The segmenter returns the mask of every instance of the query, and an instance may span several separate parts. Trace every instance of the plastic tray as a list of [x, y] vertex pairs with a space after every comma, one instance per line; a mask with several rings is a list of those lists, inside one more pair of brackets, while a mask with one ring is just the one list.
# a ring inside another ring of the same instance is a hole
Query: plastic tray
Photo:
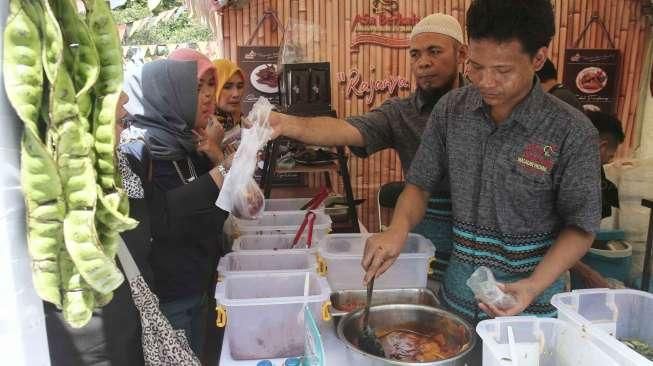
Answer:
[[[483, 342], [483, 366], [506, 366], [510, 365], [529, 366], [619, 366], [617, 362], [611, 358], [607, 351], [594, 344], [576, 327], [566, 322], [557, 319], [547, 318], [527, 317], [505, 317], [482, 321], [478, 324], [476, 329]], [[514, 348], [517, 362], [511, 362], [513, 356], [510, 349], [508, 334], [508, 327], [512, 328], [515, 343]]]
[[[361, 264], [365, 243], [370, 234], [336, 234], [325, 236], [318, 245], [318, 272], [326, 276], [333, 291], [364, 289], [363, 282], [364, 271]], [[389, 289], [426, 287], [428, 274], [430, 270], [430, 263], [435, 260], [435, 252], [433, 244], [427, 239], [417, 234], [409, 234], [406, 245], [393, 265], [382, 275], [375, 280], [374, 289]]]
[[[290, 211], [288, 212], [272, 212], [264, 213], [261, 218], [254, 220], [244, 220], [234, 218], [233, 223], [232, 236], [236, 238], [242, 235], [259, 235], [282, 234], [295, 234], [304, 220], [306, 213], [302, 211]], [[330, 217], [322, 212], [316, 212], [316, 217], [313, 228], [313, 239], [317, 240], [330, 232], [332, 221]]]
[[638, 339], [653, 346], [653, 294], [635, 290], [589, 289], [554, 295], [551, 302], [558, 310], [558, 318], [569, 322], [589, 333], [593, 341], [612, 355], [622, 366], [637, 365], [653, 365], [653, 361], [649, 361], [631, 349], [619, 340], [624, 339]]
[[267, 251], [245, 252], [231, 252], [221, 258], [218, 265], [217, 270], [221, 280], [226, 277], [236, 274], [264, 274], [277, 273], [300, 272], [316, 272], [316, 259], [314, 255], [306, 252], [284, 252]]
[[317, 251], [317, 247], [321, 238], [314, 238], [312, 243], [311, 248], [306, 248], [307, 243], [307, 235], [303, 235], [300, 239], [295, 248], [292, 248], [292, 244], [295, 236], [295, 234], [270, 234], [266, 235], [247, 235], [241, 236], [234, 240], [232, 248], [233, 251], [241, 251], [245, 252], [264, 251], [293, 252], [309, 252], [313, 253]]

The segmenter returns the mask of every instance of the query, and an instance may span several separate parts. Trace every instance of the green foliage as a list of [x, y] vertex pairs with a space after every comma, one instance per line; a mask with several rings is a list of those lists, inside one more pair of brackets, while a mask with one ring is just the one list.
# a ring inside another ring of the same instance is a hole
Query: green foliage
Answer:
[[211, 31], [208, 27], [198, 24], [193, 21], [185, 14], [172, 21], [161, 22], [154, 26], [140, 31], [131, 36], [125, 43], [127, 45], [152, 44], [159, 44], [178, 43], [208, 41], [214, 39]]
[[127, 4], [120, 8], [113, 10], [113, 15], [115, 20], [117, 24], [121, 24], [133, 22], [133, 21], [144, 18], [151, 15], [147, 7], [147, 1], [139, 0], [132, 0], [127, 2]]
[[[160, 23], [140, 30], [124, 41], [123, 45], [160, 44], [210, 41], [214, 38], [210, 29], [206, 26], [199, 24], [190, 18], [187, 12], [174, 19]], [[147, 9], [147, 0], [130, 0], [123, 8], [112, 11], [118, 24], [128, 23], [154, 15]], [[159, 7], [159, 11], [165, 11], [182, 5], [181, 0], [162, 0], [162, 4]]]

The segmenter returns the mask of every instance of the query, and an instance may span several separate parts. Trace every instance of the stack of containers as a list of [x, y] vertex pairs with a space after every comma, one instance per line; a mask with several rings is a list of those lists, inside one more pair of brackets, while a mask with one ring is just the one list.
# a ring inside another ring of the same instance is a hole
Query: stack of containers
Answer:
[[[245, 220], [233, 219], [232, 231], [234, 235], [233, 252], [222, 257], [218, 265], [219, 280], [215, 292], [218, 326], [226, 328], [225, 336], [233, 360], [249, 360], [283, 358], [301, 356], [304, 351], [305, 335], [303, 309], [307, 305], [314, 318], [324, 321], [329, 319], [329, 299], [331, 291], [326, 280], [316, 274], [315, 247], [307, 248], [308, 224], [294, 250], [293, 241], [306, 216], [306, 211], [298, 210], [311, 199], [275, 199], [266, 201], [266, 210], [259, 220]], [[313, 211], [316, 215], [312, 230], [312, 244], [316, 243], [331, 230], [331, 222], [322, 205]]]
[[483, 342], [483, 366], [519, 365], [524, 366], [538, 365], [543, 366], [622, 366], [609, 356], [609, 349], [600, 347], [592, 342], [581, 330], [569, 323], [558, 319], [530, 317], [502, 317], [483, 321], [478, 324], [476, 329]]
[[624, 344], [621, 340], [638, 340], [653, 346], [653, 327], [650, 322], [653, 318], [653, 294], [635, 290], [624, 289], [622, 290], [592, 289], [590, 290], [581, 290], [555, 295], [552, 300], [552, 304], [558, 309], [558, 318], [571, 324], [589, 334], [591, 341], [605, 351], [622, 366], [648, 365], [653, 366], [653, 362], [647, 359]]
[[[358, 290], [364, 288], [363, 283], [364, 272], [361, 264], [366, 240], [372, 234], [335, 234], [325, 236], [318, 245], [318, 273], [326, 276], [330, 286], [334, 291], [345, 290]], [[409, 234], [407, 241], [403, 248], [401, 253], [392, 266], [382, 275], [375, 279], [374, 289], [383, 289], [414, 288], [426, 287], [428, 275], [430, 271], [430, 263], [435, 260], [435, 253], [433, 245], [429, 240], [418, 234]]]

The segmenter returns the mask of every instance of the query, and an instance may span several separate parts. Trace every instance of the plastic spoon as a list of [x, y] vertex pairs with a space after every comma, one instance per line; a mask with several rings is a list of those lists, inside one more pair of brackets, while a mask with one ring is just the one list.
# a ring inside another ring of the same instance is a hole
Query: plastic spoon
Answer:
[[511, 361], [513, 366], [518, 366], [518, 355], [515, 343], [513, 328], [510, 326], [508, 326], [507, 329], [509, 348], [510, 353], [511, 357]]

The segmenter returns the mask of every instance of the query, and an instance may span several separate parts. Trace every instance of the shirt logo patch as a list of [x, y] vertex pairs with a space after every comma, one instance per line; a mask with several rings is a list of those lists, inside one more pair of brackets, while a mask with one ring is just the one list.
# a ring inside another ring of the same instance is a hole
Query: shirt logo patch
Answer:
[[521, 154], [517, 159], [517, 162], [526, 169], [533, 172], [541, 174], [542, 173], [549, 173], [553, 166], [553, 160], [557, 152], [557, 146], [553, 145], [546, 145], [534, 143], [528, 143], [525, 147]]

